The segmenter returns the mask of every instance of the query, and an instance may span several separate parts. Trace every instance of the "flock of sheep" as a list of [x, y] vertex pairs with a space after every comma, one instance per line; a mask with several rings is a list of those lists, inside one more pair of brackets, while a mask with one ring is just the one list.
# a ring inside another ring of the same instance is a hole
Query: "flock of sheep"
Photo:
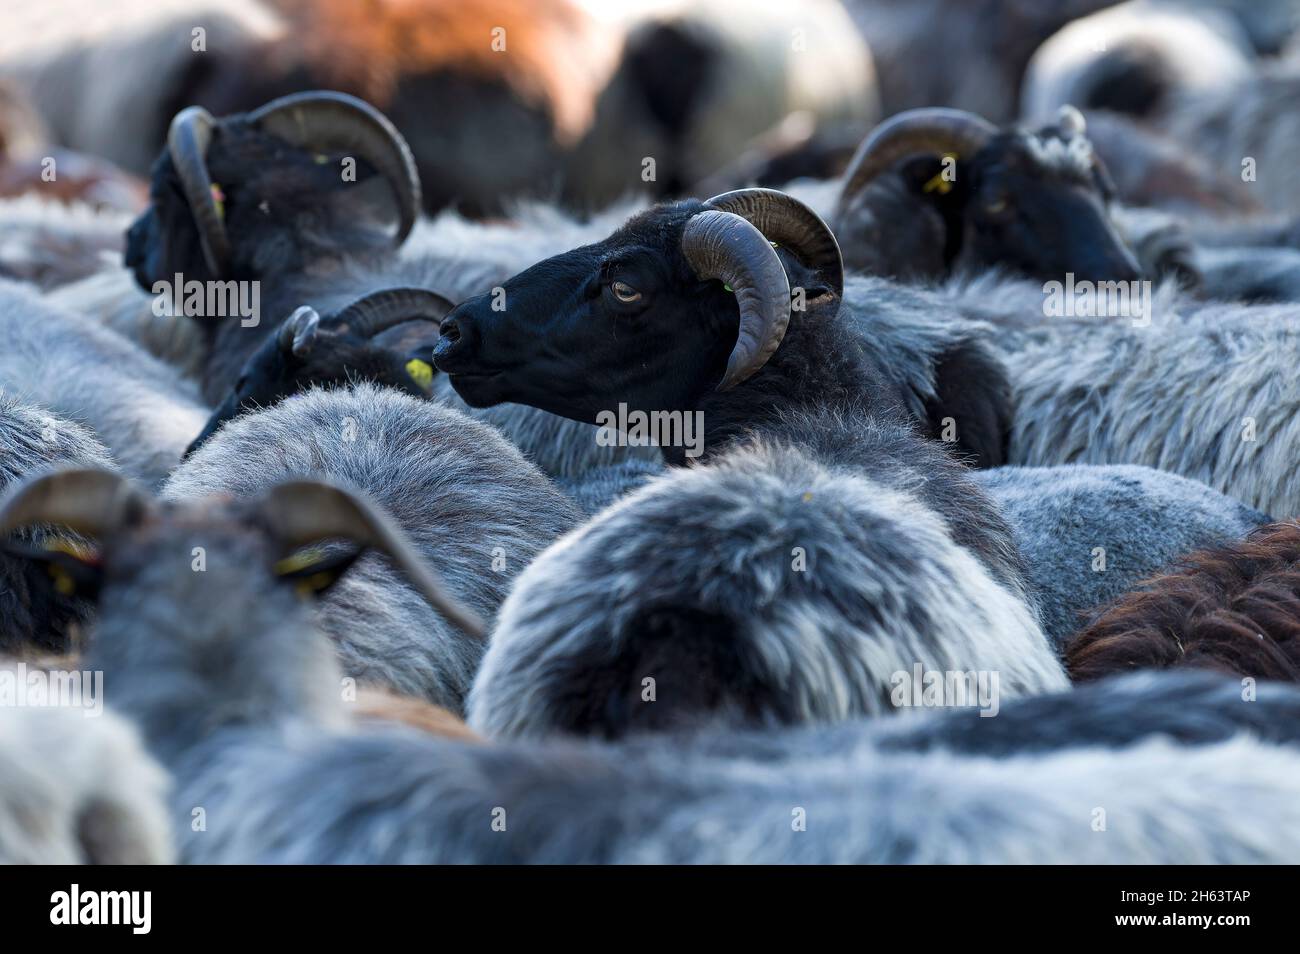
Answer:
[[1300, 858], [1300, 236], [1300, 6], [1287, 2], [844, 0], [632, 4], [614, 14], [580, 3], [282, 0], [166, 3], [41, 44], [0, 43], [0, 653], [0, 862], [1242, 863]]

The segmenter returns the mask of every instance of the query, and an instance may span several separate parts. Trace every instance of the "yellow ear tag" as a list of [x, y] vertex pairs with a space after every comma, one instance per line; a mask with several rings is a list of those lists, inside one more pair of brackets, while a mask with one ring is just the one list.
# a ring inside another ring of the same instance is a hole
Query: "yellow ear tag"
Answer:
[[284, 575], [294, 573], [306, 568], [320, 559], [321, 551], [317, 548], [309, 548], [285, 557], [274, 564], [273, 571], [278, 575]]
[[224, 219], [224, 205], [225, 199], [224, 192], [218, 184], [213, 183], [210, 188], [211, 195], [215, 206], [218, 217]]
[[326, 588], [334, 579], [333, 573], [321, 572], [312, 575], [298, 582], [295, 587], [295, 592], [300, 596], [309, 596]]
[[52, 578], [54, 587], [59, 594], [66, 597], [70, 597], [74, 595], [75, 591], [75, 584], [70, 575], [61, 567], [51, 564], [48, 568], [49, 573]]
[[419, 359], [411, 359], [405, 364], [405, 369], [410, 377], [425, 391], [430, 391], [433, 375], [433, 367], [428, 363]]
[[[927, 194], [936, 191], [941, 195], [947, 195], [952, 189], [953, 185], [952, 181], [944, 177], [944, 173], [948, 170], [944, 168], [928, 181], [924, 185], [922, 191]], [[958, 156], [954, 153], [945, 153], [943, 157], [945, 159], [957, 160]]]
[[734, 294], [734, 289], [729, 285], [724, 283], [724, 289], [729, 292]]

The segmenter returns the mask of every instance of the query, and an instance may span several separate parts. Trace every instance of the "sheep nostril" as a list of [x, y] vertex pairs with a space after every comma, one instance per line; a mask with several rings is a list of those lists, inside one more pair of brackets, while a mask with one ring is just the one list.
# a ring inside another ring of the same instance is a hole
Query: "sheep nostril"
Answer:
[[460, 327], [453, 318], [452, 320], [444, 320], [440, 327], [440, 337], [452, 343], [460, 341], [462, 337]]

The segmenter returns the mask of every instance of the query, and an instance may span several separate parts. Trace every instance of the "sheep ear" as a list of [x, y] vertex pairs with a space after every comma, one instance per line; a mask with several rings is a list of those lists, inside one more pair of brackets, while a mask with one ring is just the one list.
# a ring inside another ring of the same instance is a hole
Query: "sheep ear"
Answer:
[[102, 585], [103, 573], [98, 551], [66, 538], [51, 537], [39, 545], [25, 544], [10, 540], [0, 543], [0, 550], [9, 555], [45, 567], [52, 588], [62, 597], [97, 600]]
[[328, 552], [320, 548], [310, 548], [298, 551], [277, 562], [273, 568], [278, 579], [291, 583], [299, 594], [304, 596], [324, 594], [343, 576], [364, 551], [363, 547], [354, 547]]
[[434, 321], [417, 319], [405, 322], [382, 332], [372, 339], [376, 344], [393, 353], [404, 356], [402, 365], [413, 383], [426, 393], [431, 390], [433, 378], [438, 372], [432, 361], [432, 350], [439, 337], [439, 324]]

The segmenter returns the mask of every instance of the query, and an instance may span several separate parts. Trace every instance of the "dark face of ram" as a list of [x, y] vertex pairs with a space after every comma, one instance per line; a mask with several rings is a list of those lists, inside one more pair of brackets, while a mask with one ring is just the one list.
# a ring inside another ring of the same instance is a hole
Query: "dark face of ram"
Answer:
[[266, 338], [244, 365], [232, 390], [216, 409], [205, 427], [186, 452], [187, 457], [205, 443], [225, 422], [246, 411], [272, 405], [283, 398], [313, 386], [343, 385], [358, 380], [372, 381], [420, 397], [428, 397], [433, 380], [432, 349], [438, 337], [440, 320], [452, 307], [452, 303], [434, 292], [416, 288], [383, 289], [360, 298], [329, 319], [322, 319], [312, 307], [300, 307], [279, 325], [275, 334]]
[[692, 406], [703, 383], [721, 379], [736, 330], [737, 310], [720, 281], [702, 282], [673, 248], [688, 217], [701, 207], [698, 202], [644, 214], [601, 242], [546, 259], [507, 281], [499, 291], [463, 302], [445, 318], [433, 358], [461, 396], [472, 406], [484, 407], [507, 401], [528, 404], [568, 418], [590, 422], [620, 401], [641, 410], [683, 409]]
[[[852, 264], [895, 274], [940, 278], [952, 270], [982, 271], [997, 266], [1042, 280], [1060, 280], [1070, 272], [1080, 281], [1131, 281], [1141, 278], [1137, 263], [1109, 218], [1109, 205], [1114, 193], [1109, 177], [1085, 135], [1086, 121], [1075, 108], [1063, 107], [1055, 123], [1035, 131], [999, 129], [974, 113], [942, 107], [907, 110], [880, 124], [860, 146], [847, 171], [834, 221]], [[879, 262], [880, 249], [896, 251]]]
[[963, 263], [978, 268], [1002, 266], [1042, 280], [1059, 279], [1071, 271], [1079, 281], [1135, 281], [1141, 277], [1136, 261], [1111, 222], [1098, 172], [1060, 139], [1027, 139], [1023, 134], [1007, 133], [995, 137], [969, 164], [959, 199], [965, 209], [961, 255]]
[[182, 191], [181, 184], [169, 155], [165, 152], [155, 161], [151, 174], [149, 207], [136, 219], [127, 232], [124, 263], [132, 272], [138, 287], [152, 293], [154, 283], [160, 281], [172, 282], [177, 273], [199, 281], [215, 280], [221, 277], [211, 273], [204, 257], [198, 229]]
[[644, 412], [692, 409], [709, 390], [730, 388], [758, 370], [776, 348], [790, 318], [792, 289], [806, 303], [842, 293], [842, 264], [832, 235], [813, 213], [787, 196], [765, 190], [743, 190], [703, 202], [689, 200], [642, 213], [605, 240], [542, 261], [507, 281], [499, 290], [464, 302], [444, 318], [433, 360], [470, 405], [482, 408], [503, 402], [525, 403], [574, 420], [593, 422], [602, 411], [616, 411], [619, 404]]
[[[339, 93], [316, 91], [276, 99], [251, 113], [216, 119], [197, 106], [180, 111], [171, 123], [167, 145], [151, 170], [150, 206], [127, 232], [125, 262], [144, 291], [181, 273], [186, 281], [248, 280], [300, 271], [319, 259], [398, 246], [411, 231], [419, 204], [419, 181], [409, 147], [384, 116], [363, 101]], [[387, 230], [395, 210], [398, 221], [396, 233]]]

